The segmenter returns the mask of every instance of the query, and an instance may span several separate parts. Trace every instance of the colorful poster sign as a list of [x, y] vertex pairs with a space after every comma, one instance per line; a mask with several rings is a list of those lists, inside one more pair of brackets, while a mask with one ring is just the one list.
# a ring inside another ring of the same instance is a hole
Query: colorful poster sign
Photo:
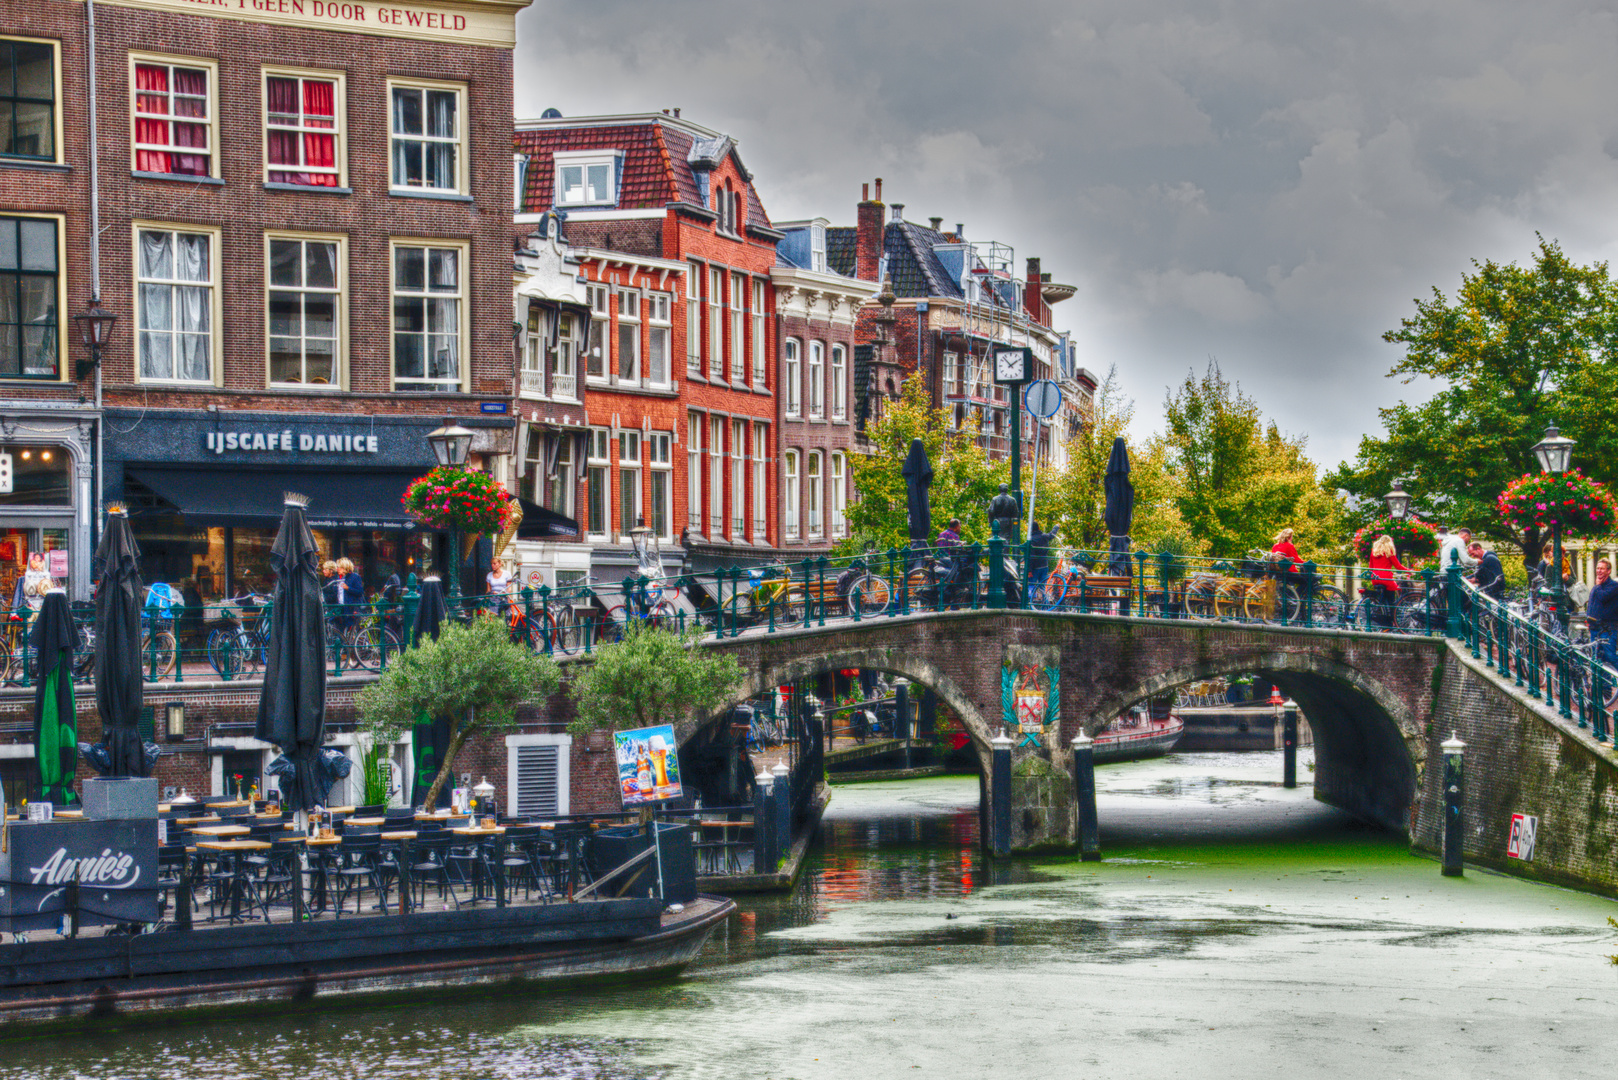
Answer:
[[627, 808], [681, 797], [683, 793], [679, 773], [677, 746], [672, 725], [663, 725], [655, 727], [614, 732], [614, 744], [623, 805]]
[[1021, 665], [1005, 662], [1002, 669], [1002, 686], [1004, 717], [1007, 729], [1021, 736], [1020, 743], [1026, 742], [1036, 745], [1059, 717], [1059, 669], [1053, 665]]
[[1537, 831], [1537, 817], [1518, 813], [1511, 816], [1508, 838], [1507, 853], [1508, 858], [1531, 862], [1533, 855]]

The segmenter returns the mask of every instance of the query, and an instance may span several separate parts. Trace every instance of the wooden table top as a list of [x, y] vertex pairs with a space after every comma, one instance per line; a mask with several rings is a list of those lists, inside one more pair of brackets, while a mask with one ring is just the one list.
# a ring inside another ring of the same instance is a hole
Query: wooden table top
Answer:
[[83, 811], [67, 810], [54, 811], [53, 817], [65, 819], [82, 819], [84, 815]]
[[415, 839], [418, 835], [418, 831], [406, 831], [386, 832], [380, 833], [381, 838], [387, 840], [398, 840]]
[[334, 837], [310, 837], [302, 838], [306, 845], [311, 846], [335, 846], [342, 843], [342, 837], [332, 836]]
[[204, 804], [214, 809], [224, 808], [229, 809], [249, 808], [253, 805], [251, 801], [238, 799]]
[[750, 820], [701, 819], [696, 822], [697, 826], [718, 828], [733, 827], [752, 827], [755, 823]]
[[329, 813], [344, 814], [352, 814], [356, 811], [356, 806], [336, 806], [325, 808]]
[[231, 825], [216, 825], [214, 826], [205, 826], [194, 828], [191, 831], [199, 835], [219, 837], [246, 836], [252, 831], [247, 826]]
[[211, 822], [218, 823], [221, 819], [213, 815], [198, 817], [179, 818], [173, 819], [173, 823], [188, 827], [200, 825], [205, 825]]
[[487, 836], [502, 834], [506, 831], [504, 827], [497, 826], [493, 828], [476, 827], [456, 828], [448, 831], [458, 835]]
[[346, 824], [351, 825], [367, 826], [374, 825], [381, 825], [386, 823], [388, 819], [384, 817], [351, 817], [346, 820]]
[[224, 851], [252, 851], [269, 850], [272, 846], [269, 842], [249, 840], [223, 840], [221, 841], [206, 841], [200, 842], [195, 846], [200, 849]]

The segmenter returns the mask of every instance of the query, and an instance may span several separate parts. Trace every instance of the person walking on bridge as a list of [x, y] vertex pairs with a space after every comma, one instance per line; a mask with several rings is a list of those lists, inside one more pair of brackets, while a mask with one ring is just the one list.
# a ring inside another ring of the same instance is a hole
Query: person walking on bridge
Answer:
[[1588, 624], [1592, 640], [1596, 645], [1598, 657], [1602, 662], [1611, 666], [1618, 666], [1618, 583], [1611, 578], [1611, 561], [1605, 557], [1596, 561], [1595, 570], [1596, 584], [1592, 587], [1586, 609]]
[[1467, 551], [1475, 562], [1477, 568], [1471, 579], [1480, 592], [1496, 600], [1503, 600], [1506, 583], [1502, 565], [1497, 555], [1490, 551], [1486, 551], [1482, 543], [1473, 541]]

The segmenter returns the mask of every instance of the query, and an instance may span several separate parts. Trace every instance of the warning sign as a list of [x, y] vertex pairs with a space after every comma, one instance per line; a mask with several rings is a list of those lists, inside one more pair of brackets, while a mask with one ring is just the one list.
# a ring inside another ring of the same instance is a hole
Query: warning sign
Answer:
[[1512, 814], [1508, 836], [1507, 853], [1508, 858], [1532, 861], [1537, 830], [1537, 817], [1521, 814]]

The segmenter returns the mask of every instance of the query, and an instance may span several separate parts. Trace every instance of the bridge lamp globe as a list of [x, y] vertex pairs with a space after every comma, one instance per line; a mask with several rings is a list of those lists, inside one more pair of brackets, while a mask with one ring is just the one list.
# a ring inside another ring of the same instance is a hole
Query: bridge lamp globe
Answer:
[[773, 786], [774, 778], [771, 772], [762, 768], [755, 778], [756, 785], [761, 792], [769, 793]]
[[1396, 521], [1405, 520], [1408, 514], [1411, 497], [1402, 487], [1402, 479], [1396, 477], [1393, 482], [1393, 488], [1384, 497], [1390, 518]]
[[1567, 471], [1575, 441], [1559, 434], [1556, 426], [1552, 425], [1546, 429], [1544, 438], [1532, 448], [1543, 472], [1557, 476]]

